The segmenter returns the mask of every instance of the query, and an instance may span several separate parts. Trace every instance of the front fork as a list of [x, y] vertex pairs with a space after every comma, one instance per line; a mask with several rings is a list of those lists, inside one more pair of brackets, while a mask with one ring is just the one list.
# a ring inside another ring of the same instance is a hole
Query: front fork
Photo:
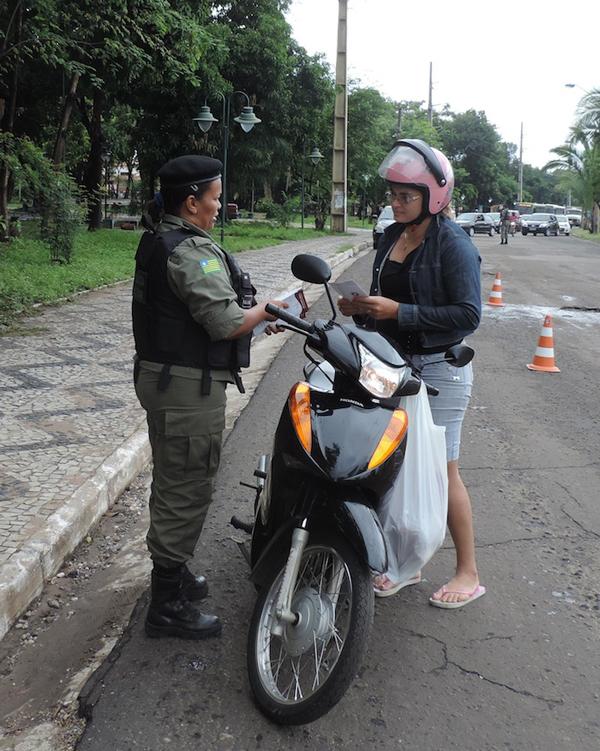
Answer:
[[284, 626], [287, 624], [296, 625], [299, 616], [291, 610], [292, 598], [296, 584], [303, 554], [309, 537], [309, 533], [306, 528], [307, 524], [306, 518], [300, 527], [294, 529], [292, 536], [290, 552], [287, 561], [281, 586], [278, 595], [275, 610], [275, 620], [271, 628], [271, 633], [279, 637], [283, 637]]

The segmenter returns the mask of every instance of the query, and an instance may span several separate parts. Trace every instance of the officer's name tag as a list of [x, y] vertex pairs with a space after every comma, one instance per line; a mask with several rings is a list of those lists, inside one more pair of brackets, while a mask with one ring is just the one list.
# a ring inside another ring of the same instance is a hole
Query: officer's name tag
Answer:
[[203, 259], [199, 261], [201, 269], [205, 275], [216, 272], [222, 271], [222, 267], [217, 259]]

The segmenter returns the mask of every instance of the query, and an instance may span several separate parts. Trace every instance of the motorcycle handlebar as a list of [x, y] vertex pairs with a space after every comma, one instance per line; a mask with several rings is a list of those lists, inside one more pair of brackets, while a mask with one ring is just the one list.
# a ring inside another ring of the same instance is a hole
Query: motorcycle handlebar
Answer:
[[309, 333], [313, 333], [314, 329], [313, 325], [301, 319], [270, 303], [266, 303], [265, 308], [266, 312], [304, 332]]

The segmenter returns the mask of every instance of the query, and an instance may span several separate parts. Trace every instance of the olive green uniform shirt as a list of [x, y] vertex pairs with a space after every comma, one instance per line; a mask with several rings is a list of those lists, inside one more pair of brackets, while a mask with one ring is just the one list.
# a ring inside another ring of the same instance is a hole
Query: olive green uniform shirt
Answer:
[[[208, 233], [183, 219], [167, 213], [157, 228], [157, 233], [165, 233], [184, 228], [192, 234], [175, 247], [167, 263], [167, 280], [172, 291], [178, 299], [186, 305], [192, 317], [205, 330], [212, 342], [225, 339], [244, 322], [244, 311], [239, 305], [224, 253]], [[174, 375], [196, 379], [202, 378], [202, 370], [173, 365], [169, 371]], [[224, 370], [211, 370], [212, 380], [233, 382], [231, 372]], [[141, 361], [140, 367], [150, 370], [162, 370], [162, 364]]]

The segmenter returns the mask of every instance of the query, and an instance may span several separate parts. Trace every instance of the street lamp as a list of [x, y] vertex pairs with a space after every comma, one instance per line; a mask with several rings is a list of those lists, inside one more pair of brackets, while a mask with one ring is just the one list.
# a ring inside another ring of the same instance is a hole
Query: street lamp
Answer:
[[[243, 132], [248, 133], [257, 124], [261, 122], [254, 112], [248, 96], [245, 92], [237, 90], [224, 95], [220, 94], [222, 101], [222, 119], [223, 153], [222, 194], [221, 222], [220, 241], [224, 244], [224, 228], [227, 211], [227, 181], [228, 147], [232, 98], [237, 94], [245, 96], [247, 104], [242, 109], [241, 114], [233, 119], [241, 126]], [[213, 124], [218, 121], [212, 114], [209, 107], [205, 104], [200, 109], [199, 115], [193, 119], [203, 133], [207, 132]]]
[[[301, 181], [301, 229], [304, 230], [305, 202], [305, 171], [306, 149], [306, 142], [303, 138], [302, 164]], [[317, 165], [323, 157], [316, 144], [311, 153], [308, 157], [312, 163], [313, 167]]]

